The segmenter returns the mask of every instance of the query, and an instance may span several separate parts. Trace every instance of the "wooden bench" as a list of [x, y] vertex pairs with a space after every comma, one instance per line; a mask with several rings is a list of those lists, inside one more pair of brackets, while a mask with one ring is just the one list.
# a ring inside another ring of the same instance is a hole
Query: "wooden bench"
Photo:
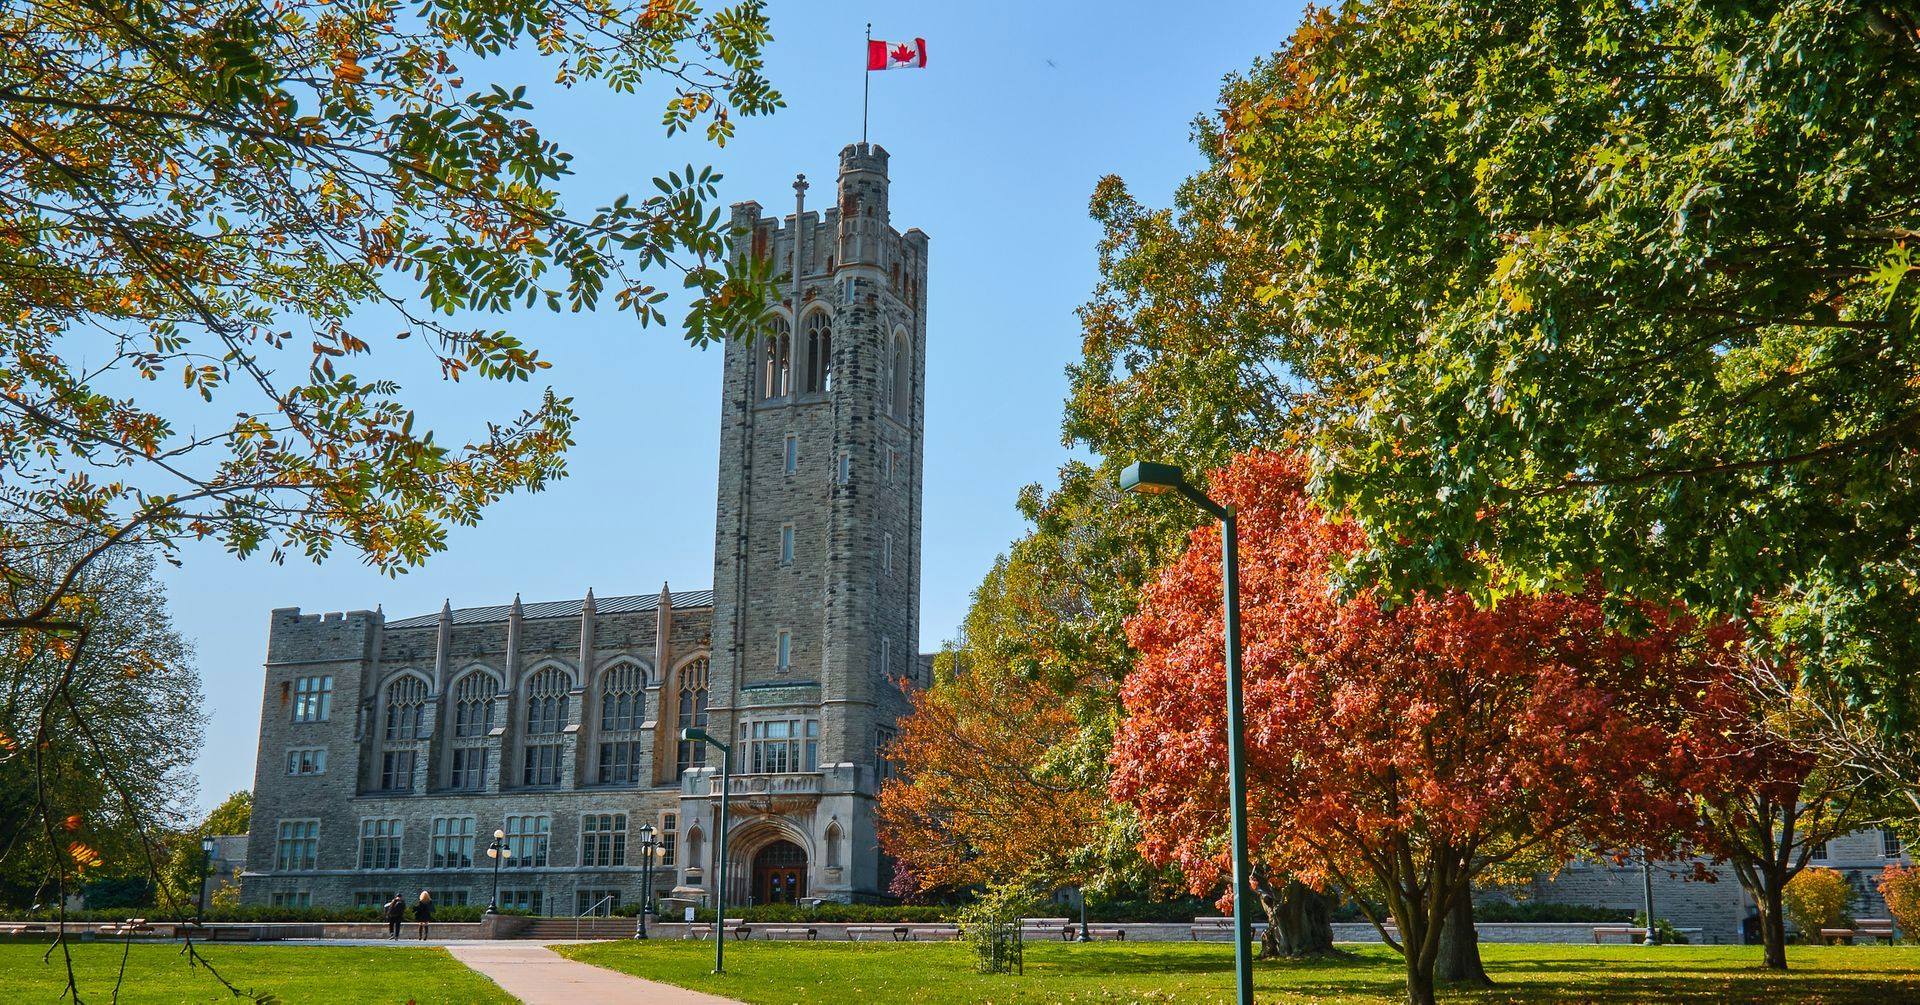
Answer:
[[883, 936], [894, 941], [909, 941], [910, 927], [903, 925], [892, 926], [886, 925], [865, 925], [863, 926], [850, 926], [846, 929], [849, 941], [861, 941], [865, 939], [877, 940]]
[[1058, 918], [1028, 918], [1022, 920], [1021, 930], [1023, 939], [1039, 938], [1057, 935], [1062, 941], [1072, 941], [1077, 931], [1077, 926], [1064, 917]]
[[1853, 928], [1821, 928], [1819, 934], [1822, 942], [1829, 944], [1854, 944], [1863, 940], [1881, 939], [1891, 945], [1894, 937], [1893, 927], [1891, 919], [1859, 919]]
[[[1218, 917], [1195, 917], [1190, 928], [1190, 939], [1197, 942], [1204, 935], [1217, 935], [1228, 941], [1232, 941], [1233, 927], [1233, 918], [1226, 916]], [[1254, 937], [1259, 938], [1266, 928], [1266, 922], [1254, 922], [1251, 926]]]
[[[751, 936], [753, 929], [740, 919], [727, 919], [725, 931], [734, 936], [737, 941]], [[691, 939], [704, 939], [711, 936], [713, 928], [712, 923], [697, 923], [687, 926], [687, 937]]]
[[100, 935], [125, 937], [140, 934], [155, 934], [153, 928], [145, 918], [131, 918], [118, 923], [109, 923], [101, 925], [97, 931]]
[[1644, 941], [1647, 932], [1646, 928], [1623, 925], [1597, 925], [1592, 928], [1592, 936], [1594, 944], [1602, 944], [1605, 938], [1611, 936], [1625, 936], [1630, 944], [1636, 940]]
[[961, 930], [955, 925], [917, 925], [910, 928], [907, 935], [907, 941], [938, 940], [950, 940], [958, 938]]
[[1126, 937], [1126, 929], [1114, 927], [1090, 927], [1086, 930], [1091, 940], [1125, 941]]
[[818, 931], [815, 927], [768, 927], [762, 929], [763, 935], [767, 940], [784, 939], [798, 939], [803, 938], [808, 941], [817, 941]]
[[0, 923], [0, 934], [9, 935], [32, 934], [42, 934], [48, 931], [47, 925], [43, 923]]

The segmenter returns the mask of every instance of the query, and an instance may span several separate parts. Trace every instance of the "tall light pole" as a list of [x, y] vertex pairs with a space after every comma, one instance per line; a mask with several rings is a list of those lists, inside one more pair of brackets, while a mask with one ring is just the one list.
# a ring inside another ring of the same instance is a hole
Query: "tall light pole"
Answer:
[[719, 799], [716, 847], [718, 860], [715, 885], [716, 919], [714, 927], [716, 963], [714, 973], [724, 974], [725, 919], [727, 870], [728, 802], [730, 787], [731, 748], [700, 728], [692, 727], [682, 730], [681, 737], [685, 741], [701, 742], [717, 748], [722, 754], [721, 786]]
[[638, 831], [641, 841], [644, 868], [643, 875], [642, 901], [635, 938], [642, 940], [648, 939], [647, 916], [652, 906], [652, 888], [655, 830], [651, 823], [641, 825]]
[[1242, 690], [1236, 514], [1232, 506], [1222, 506], [1188, 483], [1177, 466], [1139, 460], [1123, 470], [1119, 482], [1121, 490], [1146, 494], [1178, 493], [1221, 522], [1228, 756], [1235, 947], [1236, 1002], [1240, 1005], [1253, 1005], [1251, 894], [1246, 805], [1243, 695]]
[[493, 860], [493, 888], [486, 914], [498, 913], [497, 900], [499, 871], [502, 861], [511, 857], [511, 851], [506, 842], [504, 830], [496, 829], [492, 840], [486, 850], [488, 857]]

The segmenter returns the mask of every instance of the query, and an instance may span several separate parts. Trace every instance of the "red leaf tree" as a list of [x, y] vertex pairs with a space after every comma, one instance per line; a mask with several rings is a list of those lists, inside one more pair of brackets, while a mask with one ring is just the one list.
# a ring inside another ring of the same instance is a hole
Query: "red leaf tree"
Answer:
[[[1354, 524], [1330, 521], [1306, 495], [1306, 465], [1294, 456], [1253, 452], [1214, 478], [1214, 497], [1236, 507], [1240, 526], [1251, 846], [1258, 867], [1337, 887], [1360, 903], [1406, 963], [1407, 1001], [1431, 1003], [1443, 921], [1477, 876], [1510, 860], [1568, 859], [1603, 848], [1669, 848], [1693, 820], [1677, 785], [1684, 771], [1667, 715], [1673, 681], [1693, 678], [1681, 625], [1655, 618], [1651, 630], [1630, 637], [1607, 629], [1597, 595], [1519, 596], [1482, 610], [1463, 594], [1422, 595], [1389, 610], [1365, 592], [1343, 600], [1332, 579], [1339, 560], [1365, 545]], [[1227, 870], [1224, 699], [1218, 530], [1197, 529], [1184, 556], [1149, 587], [1127, 632], [1142, 658], [1123, 689], [1126, 715], [1117, 739], [1112, 792], [1139, 809], [1148, 856], [1180, 864], [1197, 892], [1217, 888]]]

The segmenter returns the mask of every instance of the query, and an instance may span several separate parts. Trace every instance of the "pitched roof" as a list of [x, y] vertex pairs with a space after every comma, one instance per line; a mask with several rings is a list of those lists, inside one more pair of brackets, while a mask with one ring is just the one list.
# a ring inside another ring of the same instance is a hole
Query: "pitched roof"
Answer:
[[[658, 594], [595, 597], [596, 615], [649, 612], [658, 609]], [[584, 609], [584, 598], [575, 600], [528, 603], [522, 603], [522, 620], [562, 618], [580, 618]], [[451, 613], [452, 625], [503, 623], [508, 620], [511, 604], [454, 609]], [[675, 591], [670, 594], [670, 602], [675, 609], [712, 607], [714, 593], [710, 590], [692, 591]], [[386, 621], [387, 629], [431, 627], [438, 625], [439, 613]]]

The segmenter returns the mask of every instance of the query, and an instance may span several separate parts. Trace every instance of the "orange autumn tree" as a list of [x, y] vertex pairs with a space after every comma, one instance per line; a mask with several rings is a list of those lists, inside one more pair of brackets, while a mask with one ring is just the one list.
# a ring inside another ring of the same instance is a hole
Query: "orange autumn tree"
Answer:
[[1102, 760], [1078, 755], [1088, 719], [1113, 706], [1111, 690], [1095, 681], [1059, 679], [1057, 669], [1070, 663], [1047, 648], [1048, 633], [1036, 627], [1058, 621], [1060, 596], [1018, 548], [1014, 557], [999, 560], [978, 589], [959, 639], [936, 657], [932, 685], [913, 694], [913, 705], [887, 755], [902, 773], [884, 784], [877, 804], [882, 848], [899, 863], [893, 891], [905, 897], [939, 888], [1015, 883], [1043, 889], [1087, 882], [1101, 841], [1107, 810], [1103, 778], [1088, 772]]
[[[1355, 898], [1406, 962], [1407, 1002], [1432, 1003], [1443, 921], [1477, 876], [1517, 858], [1567, 860], [1595, 849], [1668, 847], [1690, 822], [1668, 732], [1655, 712], [1669, 683], [1692, 673], [1676, 643], [1684, 627], [1661, 621], [1637, 638], [1608, 631], [1595, 595], [1512, 597], [1485, 611], [1461, 593], [1420, 594], [1389, 610], [1365, 590], [1345, 599], [1336, 589], [1335, 566], [1365, 544], [1355, 524], [1329, 521], [1305, 493], [1306, 464], [1296, 456], [1257, 452], [1244, 455], [1213, 480], [1213, 496], [1236, 507], [1240, 520], [1250, 833], [1255, 866], [1291, 873]], [[1208, 526], [1193, 533], [1186, 554], [1149, 587], [1127, 631], [1141, 658], [1123, 693], [1126, 716], [1115, 743], [1113, 792], [1142, 816], [1148, 857], [1178, 863], [1197, 891], [1217, 888], [1227, 870], [1225, 746], [1218, 530]]]

